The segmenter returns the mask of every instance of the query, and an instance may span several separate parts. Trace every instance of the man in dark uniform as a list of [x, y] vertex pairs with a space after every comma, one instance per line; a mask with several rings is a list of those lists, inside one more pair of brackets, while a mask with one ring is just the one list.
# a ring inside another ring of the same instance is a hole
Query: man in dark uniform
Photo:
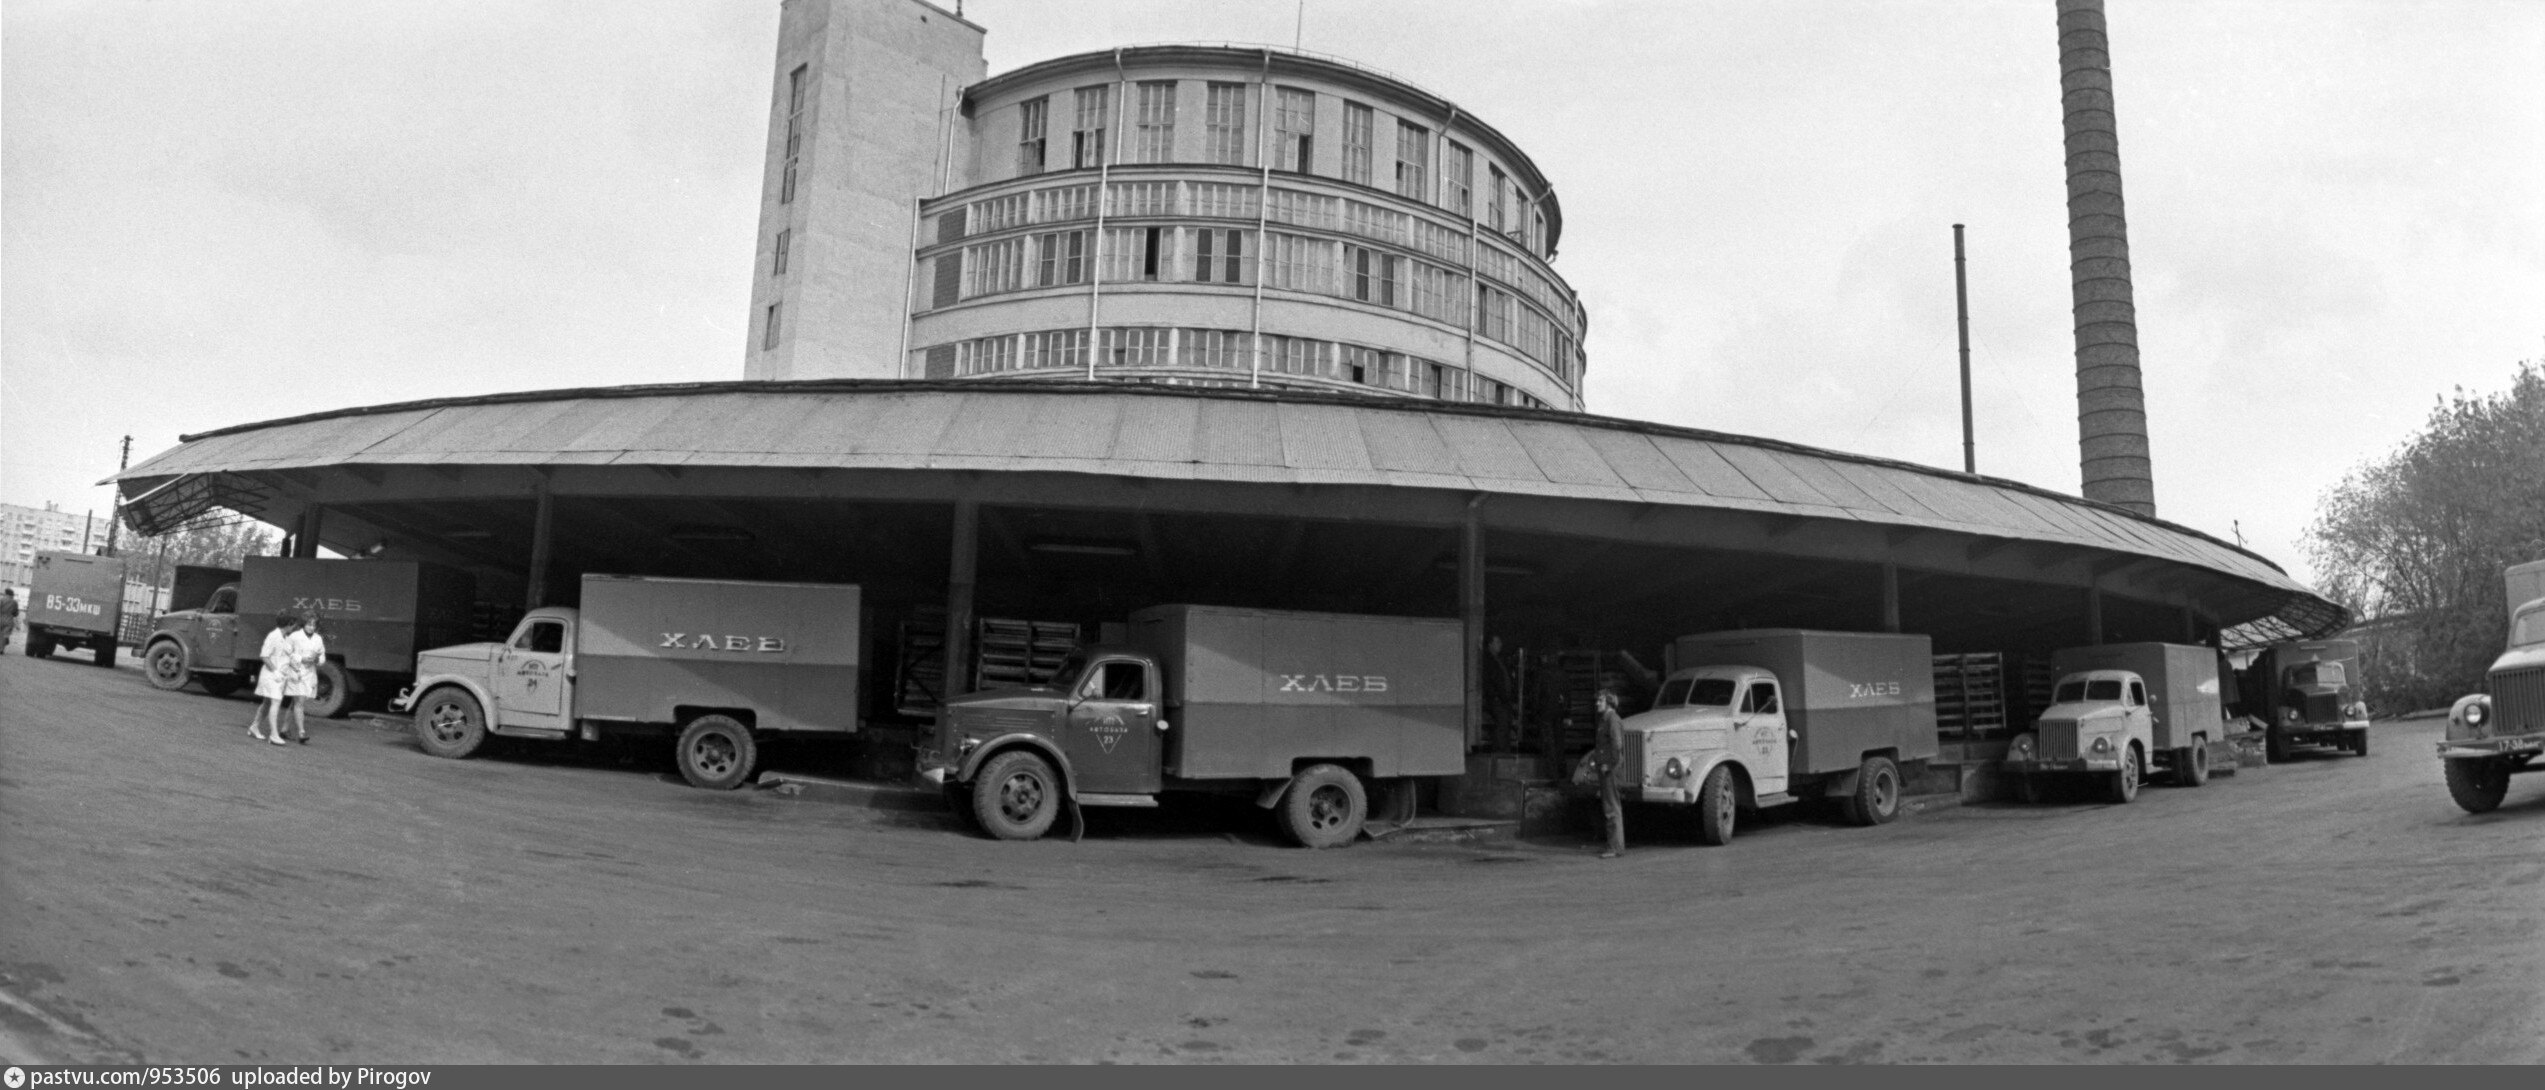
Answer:
[[12, 588], [0, 588], [0, 650], [4, 650], [12, 638], [20, 616], [20, 605]]
[[1604, 859], [1620, 857], [1625, 849], [1625, 842], [1622, 807], [1619, 792], [1619, 768], [1625, 743], [1621, 720], [1616, 710], [1616, 696], [1613, 690], [1604, 688], [1597, 699], [1599, 722], [1595, 747], [1589, 759], [1598, 766], [1602, 808], [1608, 847], [1599, 856]]

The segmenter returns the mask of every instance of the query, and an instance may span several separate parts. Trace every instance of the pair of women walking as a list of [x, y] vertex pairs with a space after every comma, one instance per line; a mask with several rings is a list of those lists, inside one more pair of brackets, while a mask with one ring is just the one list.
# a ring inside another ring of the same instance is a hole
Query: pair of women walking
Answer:
[[275, 627], [264, 640], [260, 654], [262, 664], [255, 691], [261, 702], [248, 730], [252, 738], [284, 746], [284, 711], [290, 711], [298, 743], [309, 742], [302, 702], [316, 695], [317, 671], [325, 656], [325, 646], [313, 618], [306, 618], [294, 610], [278, 613]]

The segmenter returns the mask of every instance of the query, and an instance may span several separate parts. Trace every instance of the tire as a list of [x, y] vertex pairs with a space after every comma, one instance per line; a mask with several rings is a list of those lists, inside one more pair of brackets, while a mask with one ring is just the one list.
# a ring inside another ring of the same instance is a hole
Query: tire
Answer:
[[984, 831], [996, 839], [1021, 841], [1038, 839], [1050, 829], [1059, 814], [1063, 800], [1063, 785], [1048, 760], [1029, 750], [1011, 750], [990, 758], [974, 776], [971, 792], [972, 814]]
[[1698, 818], [1698, 838], [1701, 844], [1716, 846], [1727, 845], [1734, 835], [1737, 815], [1737, 792], [1728, 765], [1716, 765], [1703, 782], [1697, 796]]
[[2208, 781], [2210, 774], [2209, 748], [2205, 739], [2196, 738], [2192, 745], [2176, 751], [2174, 759], [2174, 783], [2181, 787], [2200, 787]]
[[2038, 804], [2042, 802], [2046, 793], [2044, 784], [2038, 775], [2026, 774], [2018, 779], [2018, 793], [2021, 801], [2027, 804]]
[[48, 637], [30, 635], [25, 652], [27, 657], [41, 659], [50, 657], [54, 649], [53, 641]]
[[2346, 748], [2355, 755], [2363, 758], [2369, 755], [2369, 732], [2365, 729], [2351, 731]]
[[2136, 798], [2144, 776], [2144, 751], [2134, 742], [2128, 745], [2125, 751], [2121, 768], [2110, 775], [2107, 784], [2106, 797], [2108, 802], [2115, 804], [2127, 804]]
[[1280, 804], [1280, 821], [1286, 833], [1301, 846], [1316, 849], [1347, 845], [1359, 835], [1367, 815], [1366, 792], [1355, 774], [1333, 764], [1316, 764], [1296, 773]]
[[1842, 811], [1851, 823], [1862, 826], [1886, 824], [1896, 818], [1903, 792], [1903, 783], [1896, 764], [1887, 757], [1867, 757], [1860, 767], [1855, 790], [1842, 801]]
[[120, 652], [120, 645], [112, 639], [90, 645], [96, 666], [112, 668], [117, 664]]
[[712, 713], [693, 720], [681, 731], [676, 747], [676, 759], [681, 774], [692, 786], [710, 790], [729, 790], [739, 786], [749, 778], [756, 764], [757, 746], [750, 730], [734, 717]]
[[466, 691], [455, 686], [447, 686], [430, 691], [417, 704], [413, 724], [420, 746], [428, 754], [449, 759], [464, 759], [477, 752], [487, 739], [485, 714], [478, 701]]
[[2443, 760], [2445, 780], [2452, 799], [2465, 811], [2472, 814], [2480, 814], [2495, 810], [2505, 797], [2510, 777], [2508, 770], [2495, 758], [2449, 758]]
[[183, 645], [174, 639], [153, 643], [144, 653], [144, 675], [153, 687], [165, 691], [180, 691], [192, 678], [187, 654]]
[[305, 699], [304, 708], [306, 714], [325, 719], [342, 719], [360, 697], [363, 688], [359, 680], [339, 663], [332, 661], [321, 662], [316, 671], [315, 695]]
[[2266, 761], [2271, 764], [2286, 763], [2290, 758], [2291, 748], [2278, 731], [2266, 731], [2265, 739]]

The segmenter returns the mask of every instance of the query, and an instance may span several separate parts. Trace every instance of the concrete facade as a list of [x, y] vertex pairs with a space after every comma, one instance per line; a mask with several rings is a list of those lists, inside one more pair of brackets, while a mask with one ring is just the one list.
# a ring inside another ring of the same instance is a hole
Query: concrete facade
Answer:
[[781, 20], [745, 357], [745, 378], [776, 379], [891, 375], [900, 351], [906, 318], [892, 289], [907, 276], [914, 201], [940, 187], [944, 124], [961, 87], [985, 75], [981, 28], [922, 0], [787, 0]]
[[1452, 101], [1344, 60], [1267, 48], [1151, 46], [1069, 55], [982, 80], [981, 29], [918, 0], [789, 0], [779, 42], [745, 378], [1082, 378], [1192, 385], [1284, 387], [1580, 410], [1586, 316], [1576, 293], [1550, 268], [1563, 220], [1549, 182], [1521, 149]]

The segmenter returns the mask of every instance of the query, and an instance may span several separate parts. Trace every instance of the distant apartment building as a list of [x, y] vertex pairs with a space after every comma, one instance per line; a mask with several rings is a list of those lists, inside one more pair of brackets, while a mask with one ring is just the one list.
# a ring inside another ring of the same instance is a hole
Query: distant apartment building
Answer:
[[781, 27], [745, 373], [748, 378], [1072, 379], [1295, 388], [1580, 410], [1585, 316], [1577, 295], [1551, 268], [1563, 222], [1551, 185], [1526, 153], [1461, 104], [1349, 61], [1276, 48], [1211, 45], [1138, 46], [1066, 56], [985, 78], [981, 28], [920, 0], [788, 0]]
[[0, 583], [23, 588], [29, 580], [37, 551], [62, 550], [92, 553], [108, 539], [108, 520], [104, 517], [61, 511], [58, 504], [48, 503], [41, 509], [0, 503]]

